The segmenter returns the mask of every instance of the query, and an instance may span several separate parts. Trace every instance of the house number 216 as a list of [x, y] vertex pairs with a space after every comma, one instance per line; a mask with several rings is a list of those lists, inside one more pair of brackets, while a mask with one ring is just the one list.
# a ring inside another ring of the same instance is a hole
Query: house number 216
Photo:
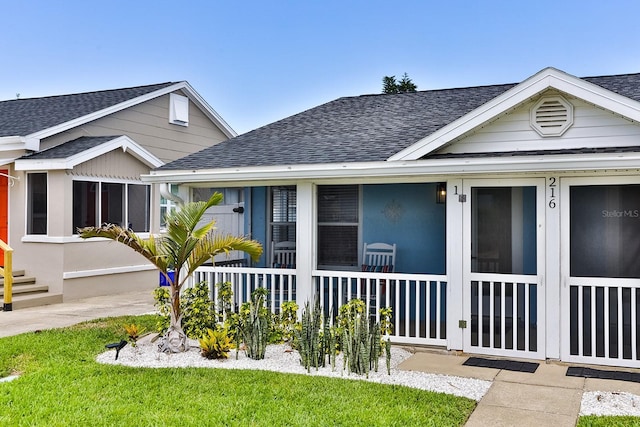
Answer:
[[549, 208], [554, 209], [556, 206], [556, 193], [557, 183], [556, 185], [557, 178], [555, 177], [550, 177], [549, 180], [549, 200], [548, 204]]

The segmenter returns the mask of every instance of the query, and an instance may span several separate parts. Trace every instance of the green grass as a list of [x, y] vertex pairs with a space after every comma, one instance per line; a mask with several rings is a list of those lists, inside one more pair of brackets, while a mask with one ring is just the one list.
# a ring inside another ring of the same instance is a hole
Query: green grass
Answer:
[[70, 425], [95, 426], [363, 426], [462, 426], [476, 405], [473, 400], [397, 386], [382, 385], [367, 382], [249, 370], [222, 370], [200, 368], [178, 369], [148, 369], [96, 364], [95, 356], [104, 350], [104, 344], [123, 338], [122, 324], [138, 323], [148, 330], [154, 330], [155, 316], [140, 316], [103, 319], [67, 328], [0, 339], [0, 376], [20, 372], [20, 379], [0, 384], [0, 426], [66, 426]]
[[633, 426], [640, 426], [640, 417], [626, 416], [584, 416], [580, 417], [577, 425], [579, 427], [596, 427], [601, 426], [614, 427], [618, 426], [622, 427]]

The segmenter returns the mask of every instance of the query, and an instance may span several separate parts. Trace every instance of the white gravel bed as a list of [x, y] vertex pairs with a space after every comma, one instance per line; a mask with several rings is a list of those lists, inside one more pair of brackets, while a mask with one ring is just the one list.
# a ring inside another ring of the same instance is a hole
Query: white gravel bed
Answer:
[[613, 392], [591, 391], [583, 393], [580, 415], [619, 416], [627, 415], [634, 416], [640, 416], [640, 396], [625, 392]]
[[301, 366], [298, 352], [290, 350], [286, 345], [271, 345], [267, 347], [265, 359], [259, 361], [248, 358], [243, 351], [239, 352], [236, 361], [236, 351], [232, 350], [228, 359], [220, 360], [209, 360], [201, 356], [196, 344], [187, 352], [175, 354], [166, 354], [158, 352], [157, 343], [141, 342], [134, 348], [127, 344], [120, 352], [117, 360], [115, 360], [115, 350], [110, 350], [98, 355], [97, 360], [100, 363], [152, 368], [181, 367], [200, 367], [230, 369], [251, 369], [342, 378], [354, 380], [365, 380], [378, 383], [400, 385], [469, 398], [479, 401], [489, 389], [491, 382], [475, 379], [410, 371], [398, 370], [397, 366], [412, 354], [401, 348], [392, 347], [391, 375], [387, 374], [385, 357], [380, 358], [378, 372], [370, 371], [368, 380], [364, 375], [348, 374], [344, 369], [341, 354], [337, 357], [334, 371], [330, 366], [318, 369], [312, 368], [310, 374]]

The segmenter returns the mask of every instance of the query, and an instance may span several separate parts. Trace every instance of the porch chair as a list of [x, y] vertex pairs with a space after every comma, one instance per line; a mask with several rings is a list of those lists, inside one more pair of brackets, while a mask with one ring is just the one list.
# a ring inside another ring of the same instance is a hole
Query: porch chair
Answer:
[[271, 267], [274, 268], [295, 268], [296, 264], [296, 243], [289, 241], [284, 241], [280, 242], [272, 242], [271, 251], [272, 260]]
[[[396, 260], [396, 243], [392, 244], [378, 242], [374, 243], [364, 243], [362, 272], [374, 272], [387, 273], [394, 272]], [[384, 298], [386, 290], [386, 280], [380, 278], [379, 283], [379, 288], [371, 290], [370, 301], [370, 316], [375, 319], [376, 313], [375, 307], [376, 298], [381, 298], [381, 308], [385, 303]], [[366, 285], [367, 279], [364, 279], [361, 284], [362, 285], [361, 294], [366, 293]]]

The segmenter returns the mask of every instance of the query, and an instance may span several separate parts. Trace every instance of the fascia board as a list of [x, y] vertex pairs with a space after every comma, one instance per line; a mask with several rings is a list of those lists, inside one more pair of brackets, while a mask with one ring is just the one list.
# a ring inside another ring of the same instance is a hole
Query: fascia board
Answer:
[[0, 151], [25, 150], [30, 150], [37, 151], [39, 147], [39, 140], [20, 136], [8, 136], [6, 137], [0, 137]]
[[187, 183], [224, 182], [228, 183], [249, 182], [258, 184], [268, 181], [285, 181], [312, 179], [350, 179], [384, 177], [402, 177], [462, 175], [469, 174], [547, 172], [616, 169], [640, 169], [640, 153], [600, 153], [596, 154], [542, 155], [533, 156], [454, 159], [436, 159], [343, 164], [297, 165], [278, 167], [246, 168], [191, 171], [154, 171], [150, 174], [141, 176], [143, 181], [153, 183]]
[[495, 98], [409, 147], [390, 157], [388, 161], [407, 160], [416, 160], [438, 149], [449, 142], [495, 118], [549, 88], [553, 88], [581, 99], [636, 121], [640, 121], [640, 103], [553, 68], [546, 68], [518, 85]]
[[49, 128], [27, 135], [28, 138], [33, 138], [40, 140], [73, 128], [134, 106], [178, 90], [183, 90], [192, 101], [230, 138], [237, 135], [233, 130], [206, 102], [186, 81], [182, 81], [169, 86], [109, 107]]
[[228, 138], [232, 138], [238, 135], [225, 120], [208, 104], [204, 98], [200, 96], [188, 82], [183, 82], [184, 84], [183, 92], [197, 105], [199, 109], [205, 113], [211, 121], [215, 123]]
[[17, 160], [15, 166], [15, 170], [27, 170], [32, 171], [41, 170], [68, 170], [84, 162], [91, 160], [109, 152], [121, 148], [123, 152], [127, 152], [151, 168], [161, 167], [164, 163], [162, 161], [135, 142], [126, 136], [120, 136], [98, 146], [86, 150], [82, 152], [64, 159], [27, 159]]

